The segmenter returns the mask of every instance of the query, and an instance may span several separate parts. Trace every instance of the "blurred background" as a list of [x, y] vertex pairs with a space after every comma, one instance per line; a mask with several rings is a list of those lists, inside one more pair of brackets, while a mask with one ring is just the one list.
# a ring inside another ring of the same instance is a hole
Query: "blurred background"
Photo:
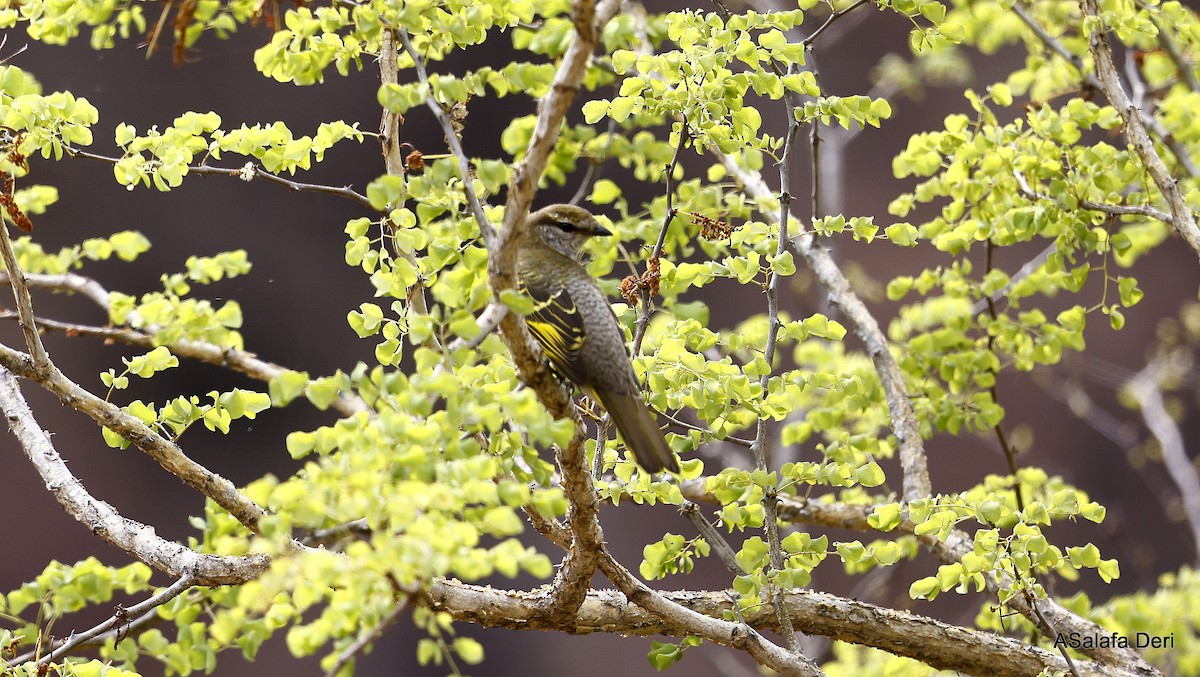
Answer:
[[[348, 200], [219, 177], [193, 177], [168, 194], [142, 188], [129, 192], [114, 181], [110, 165], [81, 159], [54, 162], [32, 157], [28, 182], [58, 186], [61, 200], [35, 220], [35, 239], [49, 250], [125, 229], [141, 230], [154, 246], [133, 265], [110, 261], [90, 264], [82, 271], [112, 290], [135, 294], [161, 289], [160, 274], [183, 270], [186, 257], [245, 248], [254, 267], [250, 274], [196, 290], [199, 297], [238, 300], [244, 312], [246, 348], [268, 361], [319, 375], [372, 359], [373, 341], [358, 339], [345, 323], [346, 314], [374, 293], [363, 273], [344, 264], [345, 221], [365, 214]], [[1200, 276], [1194, 254], [1175, 238], [1138, 262], [1134, 272], [1146, 298], [1127, 312], [1128, 326], [1116, 333], [1100, 319], [1088, 323], [1088, 350], [1036, 375], [1005, 373], [999, 385], [1007, 428], [1018, 442], [1021, 463], [1062, 475], [1109, 509], [1106, 523], [1058, 527], [1061, 544], [1097, 543], [1105, 557], [1119, 558], [1123, 577], [1106, 587], [1092, 573], [1058, 591], [1087, 590], [1094, 601], [1154, 586], [1157, 577], [1197, 558], [1177, 491], [1167, 476], [1140, 415], [1117, 396], [1121, 385], [1143, 368], [1163, 336], [1178, 335], [1180, 307], [1195, 300]], [[183, 111], [217, 111], [225, 128], [283, 119], [296, 135], [312, 134], [322, 121], [341, 119], [375, 132], [379, 123], [376, 64], [344, 78], [331, 71], [322, 87], [303, 88], [263, 79], [252, 66], [252, 51], [271, 37], [261, 24], [224, 41], [206, 35], [177, 67], [163, 43], [151, 58], [137, 41], [119, 42], [115, 50], [92, 51], [84, 35], [65, 47], [48, 47], [11, 28], [1, 56], [36, 76], [46, 92], [68, 90], [100, 109], [93, 152], [116, 155], [112, 129], [119, 123], [165, 128]], [[837, 147], [841, 179], [830, 209], [890, 223], [886, 203], [914, 183], [892, 178], [891, 159], [915, 132], [940, 128], [947, 113], [969, 111], [958, 80], [980, 89], [1018, 67], [1025, 55], [1013, 49], [958, 65], [942, 82], [905, 93], [878, 81], [879, 65], [889, 54], [909, 58], [907, 21], [867, 6], [848, 18], [818, 44], [821, 85], [830, 94], [891, 93], [893, 118]], [[71, 468], [94, 495], [173, 540], [196, 535], [186, 518], [202, 513], [202, 500], [136, 450], [116, 451], [104, 446], [97, 427], [30, 383], [23, 390]], [[37, 576], [50, 558], [69, 563], [92, 554], [113, 565], [130, 561], [69, 518], [46, 491], [11, 436], [0, 436], [0, 514], [7, 516], [0, 544], [0, 590], [10, 590]], [[491, 630], [460, 625], [458, 632], [481, 639], [488, 652], [484, 663], [468, 670], [473, 675], [608, 675], [618, 670], [649, 674], [649, 640]], [[283, 448], [286, 432], [328, 424], [335, 418], [301, 401], [236, 424], [233, 436], [189, 435], [184, 448], [199, 462], [241, 485], [268, 472], [287, 476], [297, 467]], [[949, 595], [927, 604], [907, 600], [908, 583], [931, 570], [925, 556], [868, 580], [845, 578], [833, 562], [815, 571], [813, 587], [969, 624], [980, 602]], [[885, 324], [898, 309], [881, 294], [888, 279], [950, 260], [926, 244], [913, 249], [858, 245], [843, 237], [833, 245], [867, 301]], [[928, 445], [935, 492], [961, 491], [1007, 466], [993, 437], [938, 437]], [[601, 521], [620, 561], [636, 568], [642, 547], [667, 530], [692, 536], [689, 522], [668, 508], [653, 511], [607, 508]], [[71, 378], [95, 391], [103, 390], [98, 374], [139, 350], [51, 333], [46, 340], [51, 355]], [[378, 144], [339, 143], [302, 181], [364, 188], [384, 170]], [[514, 96], [473, 100], [465, 134], [466, 149], [474, 156], [500, 156], [499, 133], [513, 116], [534, 111], [534, 101]], [[185, 362], [178, 368], [137, 386], [134, 396], [149, 401], [233, 386], [264, 388], [214, 367]], [[359, 675], [441, 675], [446, 668], [417, 666], [412, 624], [402, 619], [359, 664]], [[315, 658], [296, 663], [277, 636], [251, 666], [233, 651], [221, 656], [218, 675], [319, 674]], [[1193, 450], [1199, 441], [1197, 371], [1187, 363], [1168, 402]], [[690, 650], [684, 668], [696, 676], [755, 674], [750, 661], [717, 646]], [[84, 299], [36, 292], [36, 311], [44, 317], [103, 325], [107, 319]], [[441, 153], [442, 133], [423, 111], [412, 111], [402, 129], [403, 139], [429, 153]], [[821, 293], [800, 274], [784, 304], [793, 317], [823, 310]], [[709, 298], [715, 325], [742, 318], [743, 298]], [[470, 54], [473, 63], [505, 63], [507, 36], [498, 36]], [[725, 586], [729, 577], [718, 563], [705, 561], [692, 585]], [[64, 635], [109, 615], [112, 609], [93, 609], [54, 628]], [[1005, 253], [998, 265], [1012, 271], [1038, 252], [1039, 246]], [[537, 205], [568, 200], [578, 185], [539, 194]], [[782, 106], [762, 105], [766, 125], [782, 130]], [[807, 194], [807, 158], [800, 158], [794, 193]], [[23, 345], [14, 322], [0, 327], [0, 338], [10, 345]], [[700, 176], [709, 161], [688, 157], [688, 177]], [[528, 587], [538, 582], [520, 580], [497, 585]], [[620, 171], [609, 168], [605, 175], [620, 182]], [[859, 538], [834, 532], [832, 539]]]

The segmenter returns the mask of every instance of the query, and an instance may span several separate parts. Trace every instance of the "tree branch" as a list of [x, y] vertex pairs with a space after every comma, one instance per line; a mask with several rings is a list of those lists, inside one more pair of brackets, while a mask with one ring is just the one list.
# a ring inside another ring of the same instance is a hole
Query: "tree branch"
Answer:
[[1120, 81], [1096, 0], [1082, 0], [1081, 6], [1085, 15], [1091, 17], [1101, 28], [1094, 29], [1088, 39], [1101, 89], [1124, 120], [1124, 135], [1145, 167], [1170, 207], [1173, 227], [1195, 252], [1200, 256], [1200, 228], [1180, 189], [1177, 181], [1155, 149], [1141, 114], [1132, 104]]
[[45, 378], [54, 368], [41, 340], [40, 334], [35, 324], [31, 298], [24, 274], [18, 263], [9, 234], [7, 223], [0, 222], [0, 251], [5, 265], [7, 280], [13, 292], [18, 315], [18, 320], [27, 348], [32, 359], [31, 364], [34, 374], [40, 378]]
[[6, 225], [0, 223], [0, 246], [13, 290], [22, 327], [32, 355], [27, 355], [0, 344], [0, 365], [19, 375], [36, 381], [59, 397], [63, 404], [86, 414], [98, 423], [123, 436], [153, 458], [164, 468], [223, 507], [248, 528], [257, 533], [258, 522], [266, 514], [263, 509], [243, 494], [229, 481], [188, 458], [179, 448], [145, 425], [142, 421], [84, 389], [67, 378], [50, 360], [43, 347], [35, 322], [29, 290], [12, 248]]
[[1200, 563], [1200, 477], [1193, 462], [1187, 453], [1180, 428], [1167, 411], [1161, 389], [1163, 380], [1175, 374], [1186, 372], [1190, 367], [1190, 360], [1185, 352], [1180, 351], [1164, 356], [1156, 357], [1132, 378], [1127, 385], [1129, 392], [1137, 402], [1146, 425], [1159, 444], [1167, 473], [1180, 492], [1194, 544], [1194, 562]]
[[[243, 167], [235, 168], [216, 167], [205, 164], [187, 167], [187, 172], [202, 176], [213, 175], [237, 178], [243, 181], [259, 179], [282, 186], [293, 192], [310, 192], [332, 195], [348, 199], [371, 210], [376, 211], [367, 197], [346, 186], [340, 187], [292, 181], [283, 177], [264, 170], [252, 162], [248, 162]], [[70, 148], [68, 152], [73, 156], [104, 162], [110, 164], [116, 164], [120, 159], [89, 152], [76, 148]]]
[[[1084, 85], [1094, 90], [1105, 90], [1102, 84], [1096, 75], [1086, 72], [1081, 58], [1070, 52], [1062, 42], [1058, 40], [1036, 21], [1020, 3], [1015, 3], [1011, 9], [1048, 48], [1073, 65], [1081, 75]], [[1145, 111], [1136, 111], [1142, 123], [1161, 139], [1190, 177], [1200, 179], [1200, 169], [1196, 166], [1186, 148], [1175, 139], [1159, 121]], [[1117, 103], [1110, 98], [1110, 103], [1119, 109]], [[1123, 117], [1128, 111], [1120, 110]]]
[[[290, 370], [279, 365], [261, 360], [254, 353], [190, 340], [182, 340], [168, 345], [174, 355], [230, 369], [265, 383]], [[35, 324], [41, 329], [60, 331], [72, 336], [83, 336], [116, 341], [129, 345], [145, 348], [152, 348], [158, 345], [155, 334], [125, 327], [112, 327], [77, 324], [35, 317]], [[372, 413], [360, 397], [339, 393], [329, 406], [346, 416], [361, 412]], [[12, 317], [12, 313], [0, 313], [0, 320]]]
[[0, 367], [0, 405], [18, 442], [49, 490], [69, 514], [96, 535], [156, 569], [181, 579], [186, 577], [193, 585], [221, 585], [238, 584], [257, 578], [269, 564], [269, 558], [264, 555], [230, 557], [199, 553], [156, 535], [153, 527], [123, 517], [109, 505], [92, 497], [70, 470], [34, 417], [19, 389], [17, 379], [9, 369]]
[[[67, 655], [76, 648], [91, 641], [108, 631], [126, 624], [128, 619], [151, 611], [165, 604], [195, 585], [191, 574], [184, 574], [171, 585], [143, 601], [128, 608], [121, 608], [119, 612], [102, 622], [80, 633], [74, 633], [50, 653], [38, 660], [38, 665], [48, 665]], [[22, 662], [19, 658], [16, 662]]]
[[[785, 520], [815, 525], [874, 533], [878, 533], [868, 522], [874, 506], [857, 506], [813, 500], [794, 496], [780, 496], [780, 517]], [[1005, 602], [1039, 626], [1043, 625], [1036, 616], [1041, 615], [1047, 624], [1064, 634], [1074, 633], [1092, 637], [1104, 635], [1108, 632], [1091, 620], [1078, 616], [1051, 598], [1035, 600], [1031, 606], [1023, 596], [1014, 596]], [[895, 530], [900, 533], [915, 535], [925, 548], [944, 564], [958, 563], [975, 548], [973, 540], [965, 531], [953, 529], [943, 542], [933, 534], [916, 535], [916, 525], [904, 514]], [[1136, 674], [1159, 675], [1134, 649], [1098, 647], [1081, 650], [1096, 660], [1107, 665], [1119, 665], [1138, 670]], [[715, 500], [703, 491], [702, 480], [691, 480], [681, 487], [686, 498], [695, 501], [710, 501]], [[985, 577], [987, 588], [994, 593], [1013, 582], [1005, 575], [994, 577]]]
[[434, 99], [433, 90], [430, 84], [424, 61], [413, 46], [408, 32], [404, 29], [394, 29], [394, 33], [399, 39], [405, 51], [413, 61], [419, 81], [425, 86], [428, 93], [425, 102], [444, 132], [449, 149], [458, 162], [465, 195], [480, 229], [481, 234], [487, 247], [491, 250], [496, 239], [496, 232], [484, 213], [482, 205], [474, 189], [471, 177], [470, 160], [466, 153], [449, 117], [438, 102]]
[[[733, 622], [714, 618], [694, 610], [670, 597], [648, 587], [617, 562], [605, 549], [600, 565], [601, 569], [628, 600], [679, 631], [669, 634], [698, 636], [721, 645], [746, 651], [760, 664], [781, 674], [798, 677], [823, 677], [824, 673], [808, 659], [802, 655], [790, 652], [768, 640], [750, 625], [745, 622]], [[714, 593], [729, 599], [729, 592]], [[772, 608], [768, 613], [778, 619]]]
[[20, 376], [36, 381], [59, 398], [63, 404], [87, 415], [97, 423], [124, 437], [160, 464], [163, 468], [224, 508], [244, 526], [257, 532], [259, 520], [266, 514], [263, 509], [239, 491], [230, 481], [188, 458], [179, 448], [145, 425], [142, 421], [75, 384], [52, 364], [48, 375], [39, 376], [29, 356], [0, 344], [0, 366]]
[[[927, 461], [917, 418], [903, 380], [903, 375], [895, 358], [891, 353], [889, 341], [876, 320], [852, 288], [831, 255], [818, 243], [812, 232], [803, 232], [793, 238], [785, 238], [787, 247], [806, 261], [825, 290], [831, 304], [838, 306], [855, 327], [855, 332], [867, 347], [885, 393], [892, 422], [892, 430], [899, 443], [899, 457], [904, 474], [903, 493], [906, 501], [930, 496], [932, 491], [927, 468]], [[779, 202], [760, 174], [743, 169], [731, 155], [716, 152], [730, 174], [739, 180], [747, 194], [764, 210]], [[773, 214], [763, 214], [767, 218], [775, 218]]]
[[[754, 642], [759, 630], [779, 630], [774, 612], [765, 605], [740, 612], [747, 626], [718, 619], [735, 612], [732, 591], [651, 593], [682, 612], [669, 618], [630, 603], [616, 590], [592, 590], [575, 615], [564, 625], [550, 625], [541, 613], [532, 594], [442, 580], [435, 583], [426, 600], [432, 609], [449, 613], [457, 620], [517, 630], [556, 630], [574, 634], [611, 633], [636, 636], [699, 634], [698, 629], [708, 632], [704, 639], [730, 647]], [[1066, 664], [1056, 653], [993, 634], [962, 628], [910, 612], [898, 611], [811, 590], [791, 590], [784, 593], [784, 605], [804, 632], [880, 649], [918, 660], [936, 668], [992, 677], [1028, 677], [1045, 669], [1066, 671]], [[1082, 674], [1135, 676], [1145, 674], [1132, 667], [1111, 667], [1093, 663], [1078, 663]], [[783, 674], [797, 674], [783, 666], [796, 663], [797, 658], [779, 650], [780, 667], [770, 666]]]
[[[557, 457], [562, 476], [562, 486], [570, 507], [567, 519], [571, 534], [571, 544], [550, 590], [540, 599], [539, 608], [551, 618], [562, 618], [574, 613], [584, 599], [604, 541], [597, 517], [599, 506], [583, 449], [585, 438], [584, 430], [565, 389], [550, 373], [519, 316], [509, 312], [500, 320], [499, 327], [523, 381], [534, 390], [542, 404], [555, 418], [569, 418], [575, 421], [576, 432], [570, 443], [558, 451]], [[495, 297], [514, 286], [517, 246], [536, 187], [563, 122], [590, 62], [602, 28], [616, 12], [618, 4], [615, 0], [600, 0], [598, 7], [590, 0], [577, 0], [574, 4], [575, 34], [559, 65], [549, 94], [539, 102], [537, 121], [524, 158], [514, 166], [507, 202], [503, 230], [487, 241], [489, 257], [489, 282]]]

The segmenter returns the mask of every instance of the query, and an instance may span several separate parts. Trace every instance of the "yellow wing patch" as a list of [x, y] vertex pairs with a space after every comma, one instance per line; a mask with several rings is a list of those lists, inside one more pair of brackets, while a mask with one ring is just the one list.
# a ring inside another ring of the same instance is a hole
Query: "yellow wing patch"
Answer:
[[573, 300], [564, 288], [549, 293], [545, 287], [530, 286], [524, 290], [538, 302], [533, 311], [526, 316], [526, 321], [533, 336], [542, 346], [547, 357], [561, 375], [577, 383], [581, 383], [578, 357], [586, 337], [582, 318]]

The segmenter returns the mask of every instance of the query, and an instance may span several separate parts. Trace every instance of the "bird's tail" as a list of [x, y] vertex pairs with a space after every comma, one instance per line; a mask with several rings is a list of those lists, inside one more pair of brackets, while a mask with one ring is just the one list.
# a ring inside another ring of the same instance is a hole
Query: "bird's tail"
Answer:
[[593, 394], [602, 403], [616, 425], [626, 446], [632, 451], [637, 462], [646, 471], [654, 473], [666, 470], [676, 473], [681, 472], [678, 462], [666, 443], [662, 432], [646, 405], [636, 392], [626, 393], [619, 393], [606, 390], [593, 390]]

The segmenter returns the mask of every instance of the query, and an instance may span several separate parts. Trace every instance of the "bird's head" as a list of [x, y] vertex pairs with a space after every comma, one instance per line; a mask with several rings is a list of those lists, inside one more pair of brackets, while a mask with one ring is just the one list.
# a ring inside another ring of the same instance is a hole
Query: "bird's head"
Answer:
[[610, 231], [600, 224], [592, 214], [583, 208], [566, 204], [556, 204], [544, 208], [529, 215], [528, 230], [531, 236], [539, 238], [552, 249], [574, 260], [578, 259], [580, 249], [590, 237], [612, 235]]

